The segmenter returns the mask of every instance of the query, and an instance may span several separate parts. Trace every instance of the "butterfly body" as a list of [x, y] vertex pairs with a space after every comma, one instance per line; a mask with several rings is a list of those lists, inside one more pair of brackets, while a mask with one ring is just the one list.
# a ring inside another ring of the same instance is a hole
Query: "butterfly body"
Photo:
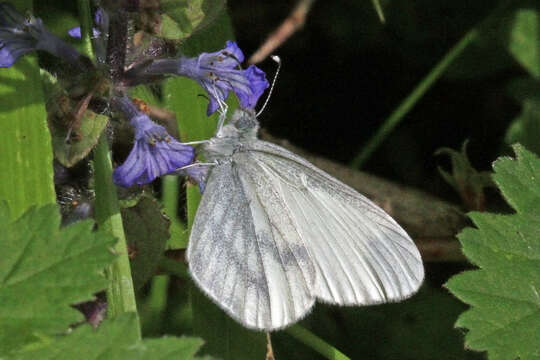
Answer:
[[300, 157], [276, 145], [257, 139], [258, 123], [252, 111], [240, 110], [233, 115], [232, 123], [224, 126], [202, 149], [205, 158], [218, 164], [209, 170], [206, 187], [194, 222], [187, 253], [191, 273], [195, 281], [208, 296], [230, 315], [246, 327], [268, 331], [285, 327], [299, 320], [309, 312], [317, 299], [325, 302], [342, 305], [364, 305], [400, 300], [416, 292], [422, 281], [424, 274], [419, 253], [411, 239], [392, 218], [369, 200]]

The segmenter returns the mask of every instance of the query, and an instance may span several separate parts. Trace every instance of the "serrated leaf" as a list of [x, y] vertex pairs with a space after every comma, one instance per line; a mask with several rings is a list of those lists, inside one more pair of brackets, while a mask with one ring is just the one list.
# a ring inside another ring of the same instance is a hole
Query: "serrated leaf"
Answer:
[[519, 143], [525, 146], [530, 150], [537, 154], [540, 154], [540, 143], [538, 140], [540, 137], [540, 99], [529, 98], [523, 101], [521, 113], [512, 121], [505, 135], [505, 143], [510, 144]]
[[94, 293], [105, 288], [107, 283], [101, 272], [106, 267], [114, 261], [114, 255], [108, 250], [115, 242], [114, 237], [98, 232], [93, 232], [93, 221], [82, 221], [59, 230], [60, 224], [60, 215], [56, 205], [49, 205], [36, 209], [31, 209], [18, 219], [13, 221], [8, 220], [5, 202], [0, 202], [0, 232], [2, 236], [3, 255], [0, 264], [0, 348], [0, 355], [35, 339], [36, 334], [56, 334], [65, 331], [70, 324], [83, 320], [82, 314], [69, 305], [91, 299]]
[[511, 206], [519, 213], [540, 215], [540, 162], [537, 156], [518, 144], [513, 147], [517, 157], [516, 160], [506, 157], [499, 158], [494, 164], [495, 175], [494, 180]]
[[478, 229], [465, 229], [458, 237], [462, 244], [464, 253], [479, 269], [454, 276], [446, 285], [455, 296], [473, 307], [459, 317], [455, 326], [469, 328], [466, 338], [466, 345], [472, 349], [488, 351], [489, 359], [536, 359], [540, 357], [540, 160], [533, 154], [517, 144], [514, 148], [517, 159], [501, 158], [494, 163], [495, 172], [494, 179], [505, 197], [517, 213], [509, 215], [499, 215], [484, 213], [473, 213], [469, 215]]
[[103, 115], [97, 114], [87, 109], [80, 121], [81, 125], [77, 130], [78, 138], [66, 142], [67, 131], [60, 128], [53, 120], [51, 124], [52, 142], [56, 159], [63, 165], [67, 167], [71, 167], [88, 155], [97, 143], [108, 122], [108, 117]]
[[[0, 145], [0, 199], [8, 201], [13, 217], [18, 217], [31, 205], [42, 205], [55, 202], [55, 197], [53, 179], [51, 140], [47, 126], [44, 95], [40, 83], [39, 68], [34, 55], [29, 55], [22, 58], [12, 67], [0, 69], [0, 131], [2, 138]], [[31, 0], [13, 2], [19, 10], [23, 11], [31, 8]]]
[[121, 210], [122, 216], [129, 251], [131, 255], [131, 263], [132, 276], [135, 290], [142, 287], [150, 277], [154, 275], [156, 269], [165, 249], [166, 243], [169, 238], [169, 221], [161, 211], [161, 206], [158, 201], [147, 196], [143, 196], [135, 206]]
[[513, 26], [511, 32], [508, 46], [510, 52], [519, 63], [532, 75], [537, 78], [540, 77], [540, 16], [537, 10], [533, 9], [520, 9], [515, 14]]
[[134, 343], [130, 341], [131, 337], [125, 334], [132, 332], [138, 320], [136, 313], [126, 313], [116, 318], [106, 321], [96, 330], [87, 325], [81, 326], [67, 336], [62, 336], [42, 347], [27, 350], [15, 355], [13, 359], [23, 360], [27, 359], [56, 360], [66, 359], [95, 360], [139, 360], [154, 359], [165, 360], [169, 359], [174, 360], [180, 359], [184, 360], [201, 359], [193, 357], [202, 344], [202, 340], [195, 338], [183, 337], [179, 338], [173, 337], [166, 337], [154, 339], [148, 339]]

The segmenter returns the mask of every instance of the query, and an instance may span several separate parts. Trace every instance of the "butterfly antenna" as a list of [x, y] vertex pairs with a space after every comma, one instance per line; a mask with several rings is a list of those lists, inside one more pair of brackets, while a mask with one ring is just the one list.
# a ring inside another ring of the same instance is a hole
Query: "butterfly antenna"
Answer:
[[268, 95], [262, 107], [256, 115], [256, 117], [257, 117], [262, 113], [269, 102], [271, 96], [275, 86], [279, 72], [281, 68], [281, 61], [280, 57], [276, 55], [271, 55], [271, 59], [277, 63], [277, 69], [272, 82]]

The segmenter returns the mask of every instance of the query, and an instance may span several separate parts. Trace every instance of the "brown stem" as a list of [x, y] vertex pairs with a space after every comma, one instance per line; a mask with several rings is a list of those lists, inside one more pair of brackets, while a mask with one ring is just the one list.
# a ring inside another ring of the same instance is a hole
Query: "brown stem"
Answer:
[[120, 81], [123, 77], [124, 71], [128, 34], [128, 16], [126, 11], [122, 9], [117, 9], [112, 16], [111, 14], [109, 29], [109, 37], [107, 47], [107, 52], [106, 61], [109, 66], [110, 77], [116, 82]]
[[303, 27], [308, 13], [315, 0], [300, 0], [297, 5], [291, 13], [275, 31], [269, 35], [267, 39], [251, 57], [248, 61], [249, 64], [256, 64], [262, 61], [270, 55], [290, 37], [294, 32]]

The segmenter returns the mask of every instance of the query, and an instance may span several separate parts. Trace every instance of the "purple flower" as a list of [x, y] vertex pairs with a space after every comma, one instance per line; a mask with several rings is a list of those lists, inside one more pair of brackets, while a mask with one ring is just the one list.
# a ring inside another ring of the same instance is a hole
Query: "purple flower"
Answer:
[[151, 182], [156, 178], [192, 163], [195, 157], [195, 152], [193, 147], [180, 143], [168, 134], [165, 128], [155, 123], [145, 114], [139, 111], [129, 98], [125, 97], [117, 97], [112, 100], [113, 105], [119, 110], [125, 114], [135, 128], [135, 142], [134, 146], [125, 162], [114, 170], [113, 179], [115, 184], [125, 187], [129, 187], [135, 184], [140, 185], [146, 184]]
[[[68, 34], [70, 37], [79, 39], [82, 37], [81, 28], [80, 26], [76, 26], [78, 27], [74, 27], [68, 30]], [[101, 34], [101, 32], [96, 28], [92, 28], [93, 36], [95, 38], [100, 36]]]
[[263, 71], [253, 65], [241, 70], [240, 65], [244, 59], [244, 55], [235, 42], [227, 41], [225, 49], [211, 53], [203, 53], [195, 58], [182, 57], [178, 59], [161, 59], [153, 62], [143, 71], [148, 75], [173, 74], [189, 77], [197, 81], [208, 93], [210, 97], [210, 102], [207, 109], [207, 115], [211, 114], [217, 110], [220, 102], [224, 102], [231, 90], [236, 94], [243, 108], [253, 108], [262, 94], [269, 85]]
[[80, 53], [71, 46], [60, 39], [46, 29], [42, 23], [41, 19], [32, 17], [27, 18], [18, 12], [11, 4], [2, 2], [0, 5], [0, 67], [10, 67], [23, 55], [35, 50], [43, 50], [69, 61], [75, 62], [80, 56]]
[[[108, 31], [109, 23], [109, 18], [107, 12], [102, 8], [98, 8], [95, 13], [94, 20], [96, 27], [92, 28], [93, 37], [96, 38], [100, 37], [102, 33], [106, 33]], [[80, 39], [82, 36], [81, 31], [81, 27], [77, 26], [68, 30], [69, 36]]]
[[204, 193], [208, 171], [208, 165], [204, 164], [198, 165], [200, 163], [195, 163], [188, 167], [184, 169], [179, 169], [174, 172], [175, 175], [184, 176], [188, 176], [191, 181], [198, 184], [200, 193]]

